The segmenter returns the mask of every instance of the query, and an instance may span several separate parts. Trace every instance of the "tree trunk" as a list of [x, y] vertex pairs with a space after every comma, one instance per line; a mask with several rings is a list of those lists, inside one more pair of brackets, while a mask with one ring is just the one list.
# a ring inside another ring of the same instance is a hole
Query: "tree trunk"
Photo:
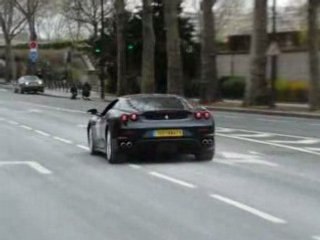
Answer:
[[319, 30], [318, 21], [318, 11], [319, 5], [318, 0], [309, 0], [308, 13], [308, 29], [309, 27], [308, 35], [309, 57], [310, 76], [309, 99], [310, 110], [316, 110], [320, 109], [320, 86], [319, 63], [319, 35], [318, 28]]
[[219, 98], [218, 93], [218, 84], [217, 67], [216, 58], [215, 29], [215, 25], [213, 11], [213, 7], [216, 1], [217, 0], [203, 0], [202, 4], [203, 18], [203, 25], [201, 37], [202, 44], [201, 53], [201, 98], [202, 102], [210, 102], [215, 101]]
[[127, 90], [126, 77], [126, 48], [124, 29], [125, 31], [125, 5], [124, 0], [117, 0], [115, 1], [116, 11], [116, 15], [117, 37], [117, 95], [121, 95], [126, 94]]
[[254, 24], [252, 36], [251, 51], [251, 64], [250, 77], [247, 81], [246, 88], [244, 103], [243, 102], [244, 106], [261, 105], [268, 105], [268, 87], [266, 77], [266, 73], [267, 59], [266, 55], [267, 45], [267, 0], [255, 0], [254, 14], [253, 21]]
[[142, 76], [141, 89], [142, 93], [150, 93], [154, 92], [155, 88], [155, 65], [154, 67], [155, 61], [155, 37], [153, 25], [153, 9], [151, 4], [151, 0], [143, 0], [143, 48], [142, 71]]
[[5, 42], [6, 42], [5, 51], [6, 65], [5, 76], [6, 82], [10, 82], [11, 80], [15, 80], [14, 67], [14, 57], [13, 57], [11, 41], [10, 39], [6, 39]]
[[[33, 15], [27, 18], [29, 28], [30, 40], [31, 41], [37, 41], [37, 35], [35, 25], [35, 16]], [[28, 72], [30, 74], [35, 75], [37, 71], [37, 63], [30, 60], [29, 59]]]
[[180, 0], [164, 0], [165, 10], [165, 19], [167, 46], [167, 92], [174, 94], [183, 95], [184, 90], [183, 87], [183, 76], [181, 55], [180, 38], [179, 34], [178, 19], [178, 5], [180, 4]]

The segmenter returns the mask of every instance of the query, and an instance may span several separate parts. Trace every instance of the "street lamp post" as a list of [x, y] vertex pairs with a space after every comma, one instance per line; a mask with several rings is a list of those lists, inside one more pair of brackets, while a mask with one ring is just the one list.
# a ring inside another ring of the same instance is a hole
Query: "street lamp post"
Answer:
[[[275, 54], [271, 54], [271, 71], [270, 78], [271, 82], [270, 91], [270, 107], [273, 108], [275, 107], [276, 97], [276, 82], [278, 75], [278, 54], [274, 53]], [[274, 44], [276, 46], [278, 46], [277, 39], [277, 0], [273, 0], [272, 13], [272, 38], [271, 36], [272, 43], [270, 44]]]

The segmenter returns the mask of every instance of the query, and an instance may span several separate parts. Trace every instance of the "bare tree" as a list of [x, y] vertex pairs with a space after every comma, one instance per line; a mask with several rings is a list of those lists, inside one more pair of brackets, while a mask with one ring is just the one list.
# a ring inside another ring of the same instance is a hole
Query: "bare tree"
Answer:
[[63, 13], [65, 17], [77, 23], [87, 25], [90, 29], [94, 38], [98, 37], [99, 31], [99, 27], [101, 27], [101, 5], [103, 5], [103, 10], [104, 14], [103, 18], [109, 15], [113, 12], [113, 0], [103, 0], [103, 4], [101, 4], [101, 0], [64, 0], [63, 7]]
[[203, 25], [201, 37], [202, 46], [201, 55], [201, 69], [202, 71], [201, 76], [202, 88], [201, 95], [201, 100], [208, 102], [214, 101], [218, 99], [218, 79], [217, 74], [216, 51], [216, 47], [215, 40], [216, 42], [215, 32], [215, 28], [213, 12], [213, 7], [216, 1], [214, 0], [203, 0], [202, 4], [203, 20]]
[[2, 31], [4, 36], [5, 44], [6, 67], [6, 81], [10, 81], [10, 80], [15, 78], [14, 63], [14, 57], [12, 51], [12, 40], [24, 29], [26, 21], [25, 17], [14, 7], [14, 3], [12, 1], [2, 0], [0, 2], [0, 23]]
[[122, 95], [126, 93], [127, 91], [126, 70], [126, 54], [125, 27], [126, 16], [125, 9], [125, 4], [124, 0], [116, 0], [115, 3], [116, 17], [117, 47], [117, 93], [118, 95]]
[[151, 4], [151, 0], [143, 0], [143, 48], [142, 71], [142, 78], [141, 89], [143, 93], [150, 93], [154, 92], [155, 88], [155, 65], [154, 67], [155, 61], [155, 37], [153, 25], [153, 9]]
[[268, 92], [268, 88], [266, 78], [266, 71], [267, 59], [266, 55], [267, 45], [267, 0], [255, 0], [253, 22], [254, 27], [253, 28], [251, 48], [251, 77], [247, 80], [244, 103], [243, 101], [244, 106], [259, 105], [266, 104]]
[[37, 40], [38, 36], [37, 37], [36, 24], [36, 16], [43, 7], [45, 7], [48, 0], [12, 0], [17, 8], [24, 16], [26, 18], [29, 29], [30, 36], [30, 40], [32, 41]]
[[308, 5], [308, 37], [309, 55], [310, 77], [310, 85], [309, 98], [310, 110], [316, 110], [320, 109], [320, 83], [319, 60], [319, 31], [318, 16], [319, 4], [319, 0], [309, 0]]
[[181, 3], [180, 0], [164, 0], [165, 22], [166, 31], [167, 51], [167, 92], [170, 93], [183, 95], [183, 75], [181, 54], [180, 41], [178, 22], [178, 7]]

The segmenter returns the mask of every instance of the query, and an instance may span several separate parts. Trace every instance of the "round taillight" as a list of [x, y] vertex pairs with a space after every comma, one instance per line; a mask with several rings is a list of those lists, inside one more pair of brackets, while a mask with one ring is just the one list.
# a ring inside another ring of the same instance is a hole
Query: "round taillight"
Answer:
[[137, 121], [138, 119], [138, 115], [136, 114], [131, 114], [130, 116], [130, 120], [133, 121]]
[[204, 113], [203, 111], [203, 117], [206, 119], [210, 119], [211, 115], [210, 112], [205, 111]]
[[123, 114], [123, 116], [122, 114], [120, 118], [121, 122], [123, 122], [124, 123], [128, 121], [129, 120], [129, 116], [127, 114]]
[[195, 114], [194, 115], [196, 119], [201, 119], [202, 117], [202, 113], [200, 112], [195, 112]]

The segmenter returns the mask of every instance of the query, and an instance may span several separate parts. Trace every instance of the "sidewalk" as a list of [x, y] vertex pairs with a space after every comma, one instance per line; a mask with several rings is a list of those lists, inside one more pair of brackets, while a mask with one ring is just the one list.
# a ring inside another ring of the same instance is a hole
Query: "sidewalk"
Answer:
[[294, 117], [309, 118], [320, 119], [320, 111], [310, 112], [308, 104], [290, 103], [277, 103], [276, 108], [272, 109], [266, 106], [242, 107], [242, 101], [238, 100], [224, 100], [213, 104], [205, 105], [209, 110], [218, 111], [235, 112], [244, 113], [259, 114], [270, 115], [281, 116]]
[[[45, 91], [42, 95], [46, 96], [62, 98], [66, 98], [70, 99], [71, 95], [71, 94], [68, 90], [68, 92], [65, 90], [59, 90], [45, 89]], [[101, 101], [99, 93], [94, 91], [91, 91], [91, 94], [90, 99], [96, 101]], [[114, 99], [115, 97], [110, 95], [106, 95], [105, 100], [106, 101], [110, 101]], [[81, 91], [79, 91], [77, 98], [77, 99], [81, 99], [82, 97]]]

